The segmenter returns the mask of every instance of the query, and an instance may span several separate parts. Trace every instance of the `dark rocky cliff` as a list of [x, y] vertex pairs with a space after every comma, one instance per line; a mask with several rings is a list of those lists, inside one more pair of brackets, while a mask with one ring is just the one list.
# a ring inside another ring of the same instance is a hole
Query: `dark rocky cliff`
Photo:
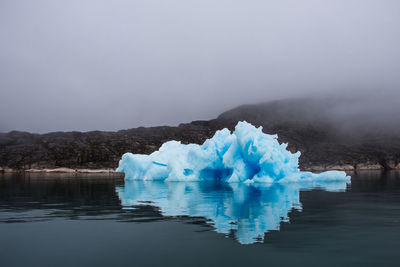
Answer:
[[400, 137], [398, 128], [378, 126], [361, 120], [359, 116], [332, 116], [332, 109], [329, 101], [297, 100], [272, 101], [264, 104], [242, 106], [224, 113], [214, 120], [206, 121], [195, 121], [174, 127], [160, 126], [162, 127], [137, 128], [112, 132], [93, 131], [89, 132], [56, 132], [44, 134], [35, 134], [14, 131], [0, 134], [0, 167], [6, 167], [16, 169], [47, 168], [65, 167], [70, 168], [116, 168], [121, 155], [126, 152], [139, 153], [150, 153], [158, 149], [161, 144], [169, 140], [178, 140], [184, 143], [196, 143], [200, 144], [213, 135], [215, 131], [227, 127], [232, 130], [238, 121], [245, 120], [257, 126], [262, 126], [265, 133], [278, 134], [280, 142], [289, 143], [289, 149], [294, 152], [301, 151], [300, 165], [301, 169], [377, 169], [381, 168], [390, 169], [400, 168]]

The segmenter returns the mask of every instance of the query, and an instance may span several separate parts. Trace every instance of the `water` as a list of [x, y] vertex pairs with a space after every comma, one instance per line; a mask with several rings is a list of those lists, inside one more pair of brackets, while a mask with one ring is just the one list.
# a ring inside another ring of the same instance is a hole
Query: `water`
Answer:
[[309, 184], [285, 186], [276, 186], [268, 188], [251, 186], [204, 183], [161, 183], [125, 182], [120, 178], [111, 178], [107, 176], [31, 175], [0, 175], [0, 266], [153, 266], [164, 265], [187, 266], [231, 266], [256, 265], [287, 266], [291, 265], [324, 266], [397, 266], [398, 247], [400, 238], [400, 172], [363, 172], [352, 176], [351, 185], [341, 184]]

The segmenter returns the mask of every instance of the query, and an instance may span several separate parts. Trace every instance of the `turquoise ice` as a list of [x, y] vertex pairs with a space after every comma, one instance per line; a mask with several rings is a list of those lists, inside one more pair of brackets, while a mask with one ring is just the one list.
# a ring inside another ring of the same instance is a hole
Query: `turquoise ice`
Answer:
[[299, 171], [298, 161], [301, 152], [293, 153], [287, 150], [287, 143], [279, 144], [277, 135], [264, 134], [261, 127], [257, 128], [246, 122], [239, 122], [232, 133], [226, 128], [216, 132], [213, 137], [205, 141], [202, 145], [192, 144], [183, 144], [177, 141], [169, 141], [163, 144], [160, 149], [149, 155], [127, 153], [122, 156], [117, 171], [125, 173], [125, 180], [150, 180], [173, 181], [217, 181], [233, 183], [261, 183], [265, 184], [298, 182], [303, 181], [349, 181], [350, 177], [341, 171], [329, 171], [317, 174], [309, 172]]
[[186, 145], [176, 141], [170, 141], [163, 144], [159, 150], [149, 155], [125, 153], [120, 161], [118, 171], [125, 173], [125, 185], [116, 189], [123, 206], [130, 207], [140, 205], [153, 205], [158, 207], [164, 216], [199, 216], [208, 219], [217, 232], [225, 234], [233, 233], [239, 243], [248, 244], [264, 240], [265, 233], [274, 230], [279, 230], [281, 223], [289, 221], [289, 213], [294, 210], [301, 211], [300, 191], [315, 188], [319, 188], [329, 191], [344, 191], [350, 179], [343, 171], [330, 171], [317, 174], [299, 170], [298, 163], [300, 152], [292, 153], [287, 150], [287, 144], [279, 144], [277, 135], [264, 134], [261, 127], [257, 128], [246, 122], [239, 122], [232, 133], [227, 129], [217, 131], [213, 137], [205, 141], [202, 145], [192, 144]]

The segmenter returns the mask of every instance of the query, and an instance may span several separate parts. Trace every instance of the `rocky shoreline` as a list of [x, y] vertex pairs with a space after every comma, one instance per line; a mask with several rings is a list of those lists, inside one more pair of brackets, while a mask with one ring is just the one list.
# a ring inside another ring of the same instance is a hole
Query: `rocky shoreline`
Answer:
[[20, 169], [4, 168], [0, 168], [0, 173], [47, 173], [45, 174], [51, 173], [49, 174], [58, 173], [81, 174], [109, 174], [123, 176], [123, 173], [118, 172], [112, 169], [78, 169], [66, 168], [63, 167], [59, 168], [55, 168], [33, 169]]
[[[0, 173], [59, 173], [82, 174], [110, 174], [114, 175], [123, 176], [124, 174], [116, 171], [115, 169], [77, 169], [61, 167], [59, 168], [53, 168], [31, 169], [14, 169], [5, 167], [0, 167]], [[332, 170], [337, 170], [349, 172], [360, 171], [384, 171], [385, 169], [382, 165], [378, 164], [370, 164], [372, 165], [364, 164], [357, 164], [356, 166], [350, 165], [346, 165], [338, 166], [340, 165], [332, 166], [311, 166], [300, 170], [305, 171], [320, 172]], [[400, 163], [392, 169], [390, 170], [400, 170]]]

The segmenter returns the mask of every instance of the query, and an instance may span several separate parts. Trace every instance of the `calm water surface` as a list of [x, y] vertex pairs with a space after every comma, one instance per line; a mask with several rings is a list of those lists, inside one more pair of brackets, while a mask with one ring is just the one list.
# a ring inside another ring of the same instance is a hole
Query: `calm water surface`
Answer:
[[340, 183], [276, 185], [272, 187], [205, 183], [124, 182], [122, 178], [111, 178], [107, 176], [31, 175], [0, 175], [0, 266], [212, 266], [267, 266], [398, 266], [398, 249], [400, 242], [400, 172], [363, 172], [353, 175], [351, 184]]

